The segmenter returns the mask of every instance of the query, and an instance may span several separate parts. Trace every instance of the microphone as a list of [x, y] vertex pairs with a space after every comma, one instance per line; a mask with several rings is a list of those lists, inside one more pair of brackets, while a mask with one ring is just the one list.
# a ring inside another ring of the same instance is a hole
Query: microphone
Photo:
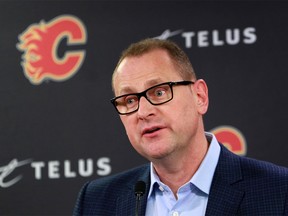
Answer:
[[138, 216], [140, 211], [140, 200], [142, 196], [143, 196], [145, 192], [146, 186], [145, 182], [141, 181], [138, 181], [135, 185], [134, 190], [136, 198], [136, 202], [135, 215]]

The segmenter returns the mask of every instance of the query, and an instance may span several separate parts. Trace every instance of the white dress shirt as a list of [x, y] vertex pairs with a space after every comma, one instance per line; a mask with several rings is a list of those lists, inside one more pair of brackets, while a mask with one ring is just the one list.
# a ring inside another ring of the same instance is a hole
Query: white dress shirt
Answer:
[[172, 191], [168, 186], [161, 182], [153, 167], [153, 165], [151, 162], [151, 169], [150, 173], [151, 179], [151, 183], [149, 191], [146, 209], [146, 216], [189, 216], [193, 215], [198, 216], [205, 215], [205, 213], [208, 201], [208, 197], [213, 177], [218, 161], [220, 153], [220, 147], [218, 142], [215, 136], [211, 133], [206, 132], [205, 134], [208, 141], [210, 143], [209, 148], [200, 166], [189, 182], [188, 182], [183, 185], [178, 189], [177, 194], [178, 199], [176, 199]]

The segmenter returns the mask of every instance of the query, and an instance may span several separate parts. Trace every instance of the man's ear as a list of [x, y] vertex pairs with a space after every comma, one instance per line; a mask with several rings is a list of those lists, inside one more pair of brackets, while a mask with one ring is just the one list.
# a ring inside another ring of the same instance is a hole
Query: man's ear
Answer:
[[193, 86], [194, 93], [196, 94], [196, 104], [198, 112], [203, 115], [204, 114], [207, 112], [209, 104], [208, 88], [206, 82], [202, 79], [200, 79], [196, 81]]

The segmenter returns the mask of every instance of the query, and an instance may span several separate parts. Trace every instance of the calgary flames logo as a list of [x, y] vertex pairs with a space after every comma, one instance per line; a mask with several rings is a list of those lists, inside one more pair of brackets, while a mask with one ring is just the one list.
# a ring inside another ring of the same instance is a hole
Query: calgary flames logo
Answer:
[[233, 127], [229, 126], [220, 126], [210, 131], [216, 136], [217, 140], [227, 147], [228, 149], [236, 154], [244, 156], [245, 154], [246, 156], [246, 142], [244, 137], [241, 132], [237, 129]]
[[17, 45], [17, 49], [24, 52], [21, 64], [23, 68], [25, 76], [29, 79], [31, 83], [37, 85], [48, 79], [56, 81], [63, 81], [72, 77], [79, 69], [83, 62], [85, 55], [85, 51], [81, 50], [73, 51], [66, 51], [62, 58], [59, 57], [58, 52], [60, 42], [65, 38], [67, 39], [67, 45], [83, 45], [87, 41], [85, 28], [82, 22], [76, 17], [69, 15], [62, 15], [46, 23], [42, 21], [38, 24], [34, 24], [28, 27], [19, 37], [19, 42]]

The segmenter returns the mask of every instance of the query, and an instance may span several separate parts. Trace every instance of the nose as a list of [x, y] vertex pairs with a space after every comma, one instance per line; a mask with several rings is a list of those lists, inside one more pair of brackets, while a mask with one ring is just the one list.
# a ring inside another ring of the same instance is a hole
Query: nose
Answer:
[[137, 113], [137, 114], [140, 119], [144, 119], [152, 115], [154, 115], [155, 107], [155, 106], [150, 103], [145, 97], [141, 97], [139, 100], [139, 107]]

